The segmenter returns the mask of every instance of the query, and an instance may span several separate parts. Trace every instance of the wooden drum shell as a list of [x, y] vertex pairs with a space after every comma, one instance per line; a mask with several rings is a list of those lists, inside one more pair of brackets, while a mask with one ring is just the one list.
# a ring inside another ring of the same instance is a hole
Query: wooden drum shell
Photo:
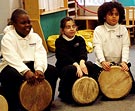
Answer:
[[100, 73], [98, 80], [100, 88], [103, 94], [107, 97], [111, 99], [119, 99], [127, 95], [130, 91], [132, 87], [132, 79], [129, 73], [130, 72], [122, 71], [120, 66], [111, 66], [111, 70], [109, 71], [105, 71], [105, 70]]
[[52, 99], [52, 89], [48, 81], [47, 80], [43, 80], [42, 82], [32, 85], [28, 84], [26, 80], [21, 86], [20, 91], [20, 93], [19, 94], [21, 103], [25, 109], [27, 109], [29, 111], [41, 111], [45, 109], [50, 103]]
[[75, 82], [72, 88], [72, 95], [74, 99], [78, 104], [83, 104], [81, 105], [85, 104], [89, 104], [96, 100], [96, 99], [98, 96], [99, 92], [99, 88], [97, 83], [93, 78], [89, 77], [82, 77], [77, 80]]

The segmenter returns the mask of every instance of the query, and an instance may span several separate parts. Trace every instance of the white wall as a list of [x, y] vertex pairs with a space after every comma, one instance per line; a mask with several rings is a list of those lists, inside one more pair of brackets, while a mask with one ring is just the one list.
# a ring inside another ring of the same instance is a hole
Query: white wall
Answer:
[[100, 6], [86, 6], [85, 8], [90, 11], [91, 11], [95, 13], [91, 13], [87, 11], [85, 11], [85, 10], [80, 8], [80, 15], [92, 15], [96, 16], [98, 14], [94, 14], [97, 13], [98, 7]]
[[20, 1], [22, 0], [0, 0], [0, 33], [4, 32], [3, 31], [3, 30], [7, 24], [7, 20], [9, 19], [11, 15], [13, 10], [20, 7], [21, 6], [20, 3], [21, 5]]

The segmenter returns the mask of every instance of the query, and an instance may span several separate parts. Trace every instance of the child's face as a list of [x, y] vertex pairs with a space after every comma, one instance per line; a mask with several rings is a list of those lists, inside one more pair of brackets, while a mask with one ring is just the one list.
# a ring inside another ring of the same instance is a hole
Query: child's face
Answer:
[[63, 35], [64, 34], [69, 38], [75, 37], [74, 36], [76, 32], [77, 27], [73, 21], [71, 20], [69, 21], [67, 21], [67, 22], [64, 29], [62, 31]]
[[113, 26], [117, 24], [119, 20], [119, 13], [116, 8], [113, 8], [111, 13], [110, 11], [109, 11], [106, 16], [105, 19], [108, 24]]
[[20, 36], [24, 37], [28, 35], [30, 31], [32, 26], [30, 20], [29, 16], [26, 14], [23, 14], [19, 15], [20, 16], [16, 19], [16, 23], [14, 23], [14, 28], [15, 26], [16, 31]]

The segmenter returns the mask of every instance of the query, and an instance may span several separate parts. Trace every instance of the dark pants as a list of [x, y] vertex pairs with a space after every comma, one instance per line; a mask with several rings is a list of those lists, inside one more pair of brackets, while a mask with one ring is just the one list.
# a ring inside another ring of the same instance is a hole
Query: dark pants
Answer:
[[[8, 101], [9, 111], [26, 111], [22, 106], [20, 102], [19, 96], [19, 92], [21, 84], [25, 81], [25, 79], [15, 68], [8, 66], [6, 67], [2, 70], [2, 71], [0, 75], [1, 87], [1, 93], [6, 99]], [[56, 86], [56, 82], [58, 78], [58, 74], [57, 70], [54, 66], [50, 65], [48, 65], [48, 67], [44, 75], [45, 75], [45, 79], [49, 82], [52, 88], [53, 93], [52, 98], [54, 98], [54, 95]], [[35, 62], [31, 62], [28, 64], [26, 64], [30, 69], [34, 71], [33, 67], [34, 63]], [[50, 108], [46, 108], [48, 109], [45, 111], [49, 111]], [[50, 105], [48, 106], [50, 107]], [[23, 110], [20, 110], [21, 109]]]

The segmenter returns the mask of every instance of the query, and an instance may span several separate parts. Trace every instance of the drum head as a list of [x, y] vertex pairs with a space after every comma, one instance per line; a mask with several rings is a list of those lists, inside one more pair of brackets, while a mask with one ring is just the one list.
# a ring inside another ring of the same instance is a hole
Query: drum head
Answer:
[[0, 111], [8, 111], [8, 104], [5, 98], [1, 95], [0, 96]]
[[83, 78], [79, 78], [78, 81], [77, 79], [72, 88], [72, 94], [75, 101], [80, 104], [88, 104], [94, 102], [97, 97], [99, 93], [99, 88], [97, 83], [93, 78], [87, 77], [81, 77]]
[[131, 77], [129, 73], [125, 71], [122, 71], [120, 66], [112, 66], [110, 71], [102, 71], [100, 75], [99, 76], [98, 80], [100, 87], [101, 90], [105, 96], [111, 99], [118, 99], [123, 97], [127, 95], [131, 89], [132, 85], [132, 81]]
[[45, 80], [43, 80], [43, 81], [37, 84], [33, 85], [28, 84], [26, 80], [22, 85], [20, 89], [20, 99], [21, 103], [24, 107], [26, 109], [29, 111], [41, 111], [45, 109], [50, 103], [52, 99], [52, 90], [50, 84]]

